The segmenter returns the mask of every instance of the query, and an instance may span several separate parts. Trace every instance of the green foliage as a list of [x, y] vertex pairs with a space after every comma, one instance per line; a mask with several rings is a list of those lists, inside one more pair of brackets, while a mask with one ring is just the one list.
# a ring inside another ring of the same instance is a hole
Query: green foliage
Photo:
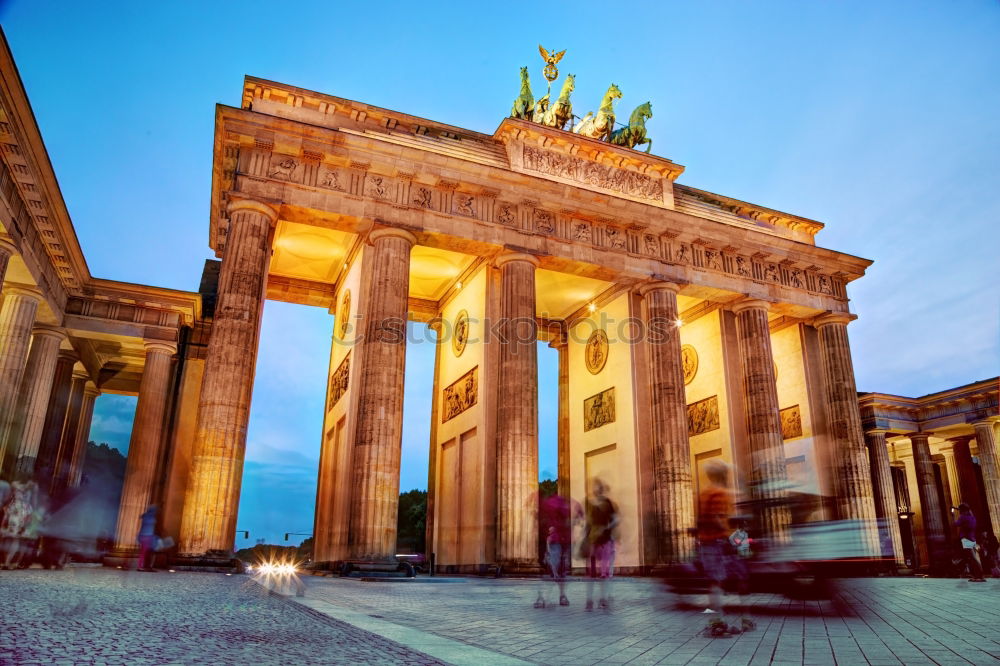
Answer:
[[556, 479], [546, 479], [539, 482], [539, 494], [541, 500], [557, 494], [558, 488]]
[[397, 551], [401, 553], [424, 553], [426, 549], [427, 492], [422, 490], [411, 490], [400, 494], [399, 507], [397, 523]]

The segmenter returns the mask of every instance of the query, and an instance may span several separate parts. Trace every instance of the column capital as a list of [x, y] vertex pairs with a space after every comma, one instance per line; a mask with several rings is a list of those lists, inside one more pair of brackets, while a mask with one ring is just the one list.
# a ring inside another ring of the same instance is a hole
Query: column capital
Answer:
[[11, 254], [17, 252], [17, 247], [13, 242], [12, 238], [6, 235], [0, 235], [0, 251], [5, 251]]
[[278, 214], [272, 206], [256, 200], [247, 198], [237, 198], [230, 201], [227, 207], [227, 212], [231, 214], [240, 211], [254, 211], [267, 217], [272, 225], [277, 221]]
[[864, 430], [864, 435], [875, 435], [873, 436], [881, 435], [885, 437], [892, 431], [886, 428], [879, 428], [869, 428]]
[[841, 324], [846, 325], [858, 318], [857, 315], [847, 312], [829, 312], [813, 319], [813, 326], [818, 329], [828, 325], [837, 324]]
[[58, 358], [74, 362], [74, 363], [79, 360], [79, 356], [74, 349], [60, 349], [58, 354]]
[[68, 339], [68, 334], [64, 328], [52, 325], [36, 323], [32, 330], [32, 336], [51, 337], [59, 340], [60, 342]]
[[549, 341], [547, 346], [550, 348], [557, 349], [566, 348], [568, 345], [568, 338], [565, 331], [560, 331]]
[[676, 295], [683, 287], [683, 285], [674, 282], [664, 281], [655, 281], [651, 282], [645, 283], [638, 287], [639, 294], [644, 297], [650, 292], [658, 290], [664, 290], [672, 292]]
[[981, 417], [969, 422], [973, 427], [980, 426], [992, 426], [1000, 420], [1000, 417], [994, 416], [989, 416], [987, 417]]
[[913, 432], [905, 433], [903, 435], [911, 440], [916, 439], [927, 439], [934, 434], [932, 431], [915, 431]]
[[733, 313], [737, 315], [747, 310], [756, 309], [764, 310], [765, 312], [770, 311], [773, 304], [765, 300], [748, 298], [739, 301], [729, 306], [729, 308]]
[[384, 227], [373, 230], [369, 235], [368, 240], [369, 244], [373, 244], [378, 240], [382, 238], [395, 237], [401, 238], [407, 241], [412, 246], [417, 244], [417, 239], [415, 235], [409, 231], [401, 228], [393, 227]]
[[523, 261], [531, 264], [537, 268], [540, 264], [538, 258], [533, 255], [525, 253], [510, 253], [508, 254], [499, 255], [495, 260], [495, 265], [499, 268], [503, 266], [504, 264], [516, 261]]
[[92, 382], [86, 382], [84, 389], [84, 396], [96, 398], [100, 396], [102, 393], [98, 387]]
[[949, 438], [946, 441], [953, 443], [966, 443], [970, 441], [975, 438], [975, 434], [968, 434]]
[[34, 299], [38, 303], [44, 298], [42, 292], [36, 287], [32, 285], [10, 283], [3, 286], [3, 291], [4, 295], [17, 295], [28, 298]]
[[74, 368], [72, 375], [72, 380], [77, 380], [90, 381], [90, 377], [88, 372], [84, 369]]
[[439, 314], [432, 319], [427, 324], [428, 328], [432, 330], [440, 336], [442, 332], [443, 323], [443, 319]]
[[148, 354], [153, 353], [160, 353], [170, 355], [177, 353], [177, 345], [172, 342], [166, 341], [144, 340], [143, 344], [145, 352]]

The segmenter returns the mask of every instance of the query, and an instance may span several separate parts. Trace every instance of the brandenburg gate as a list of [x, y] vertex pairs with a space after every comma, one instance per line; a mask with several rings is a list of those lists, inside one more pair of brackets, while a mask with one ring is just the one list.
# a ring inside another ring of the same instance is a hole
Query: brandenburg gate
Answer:
[[[600, 476], [609, 484], [624, 516], [618, 566], [633, 570], [689, 557], [699, 468], [716, 457], [733, 463], [744, 492], [766, 499], [795, 484], [835, 498], [834, 516], [874, 520], [875, 509], [847, 339], [847, 283], [861, 276], [870, 262], [816, 246], [820, 223], [674, 183], [684, 168], [669, 160], [523, 118], [508, 117], [491, 136], [264, 80], [246, 78], [241, 109], [217, 106], [209, 241], [222, 263], [211, 331], [190, 439], [191, 462], [180, 530], [180, 553], [195, 555], [232, 548], [261, 311], [266, 298], [322, 307], [335, 314], [316, 503], [315, 560], [390, 560], [395, 551], [407, 320], [428, 321], [437, 334], [430, 455], [428, 536], [439, 565], [472, 571], [496, 563], [513, 569], [537, 563], [538, 435], [536, 337], [559, 350], [559, 395], [540, 398], [559, 401], [558, 473], [561, 492], [583, 499], [589, 479]], [[779, 535], [790, 518], [779, 508], [762, 515], [763, 527]]]
[[[63, 374], [81, 373], [80, 386], [140, 395], [116, 539], [120, 554], [134, 550], [139, 516], [150, 502], [162, 505], [163, 532], [176, 536], [181, 559], [232, 556], [263, 303], [270, 299], [325, 308], [334, 315], [316, 500], [314, 560], [334, 566], [345, 561], [388, 562], [395, 555], [407, 321], [427, 322], [436, 335], [426, 535], [440, 567], [447, 570], [527, 569], [537, 565], [538, 401], [558, 401], [558, 481], [560, 492], [582, 501], [595, 477], [604, 480], [622, 515], [616, 567], [623, 572], [644, 571], [691, 557], [696, 497], [706, 463], [720, 459], [732, 464], [739, 494], [758, 503], [757, 530], [781, 539], [792, 517], [781, 500], [791, 491], [829, 498], [809, 518], [868, 520], [871, 551], [877, 552], [876, 507], [848, 343], [848, 283], [862, 276], [871, 262], [816, 245], [819, 222], [676, 183], [685, 168], [668, 159], [636, 150], [650, 104], [635, 109], [623, 141], [605, 114], [621, 93], [611, 85], [599, 112], [570, 131], [559, 118], [573, 81], [547, 110], [521, 98], [493, 134], [485, 134], [248, 76], [240, 108], [216, 106], [209, 242], [220, 262], [208, 262], [199, 294], [104, 282], [84, 276], [68, 301], [44, 307], [51, 357], [86, 338], [101, 354], [80, 365], [68, 360]], [[558, 395], [538, 395], [537, 341], [558, 350]], [[102, 383], [121, 349], [129, 349], [130, 373]], [[124, 303], [136, 300], [152, 313], [144, 329]], [[19, 451], [17, 438], [8, 441], [8, 454]], [[60, 221], [67, 246], [72, 229]]]

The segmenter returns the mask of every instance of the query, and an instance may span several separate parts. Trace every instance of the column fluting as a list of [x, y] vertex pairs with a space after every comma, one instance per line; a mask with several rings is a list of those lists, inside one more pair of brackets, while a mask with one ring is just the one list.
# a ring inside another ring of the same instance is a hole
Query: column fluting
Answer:
[[68, 481], [72, 462], [76, 455], [77, 434], [79, 425], [84, 391], [89, 378], [85, 370], [79, 368], [73, 371], [63, 424], [61, 428], [54, 469], [49, 488], [49, 492], [53, 497], [58, 498], [62, 496], [68, 486]]
[[914, 432], [907, 435], [910, 439], [921, 510], [924, 533], [930, 559], [930, 568], [935, 571], [942, 571], [946, 569], [949, 558], [946, 527], [942, 517], [942, 513], [929, 445], [930, 432]]
[[865, 540], [871, 554], [876, 556], [880, 551], [870, 465], [862, 427], [853, 367], [847, 331], [851, 316], [843, 313], [832, 313], [818, 318], [813, 324], [819, 333], [825, 392], [825, 410], [829, 426], [836, 468], [836, 501], [839, 519], [861, 521]]
[[87, 382], [84, 388], [77, 430], [76, 441], [67, 479], [67, 487], [76, 488], [80, 486], [92, 422], [96, 399], [101, 393], [92, 382]]
[[695, 526], [695, 514], [686, 400], [677, 303], [678, 284], [660, 282], [645, 286], [642, 290], [646, 303], [647, 346], [649, 350], [652, 451], [655, 506], [659, 536], [661, 565], [687, 561], [692, 555], [694, 546], [689, 530]]
[[18, 251], [9, 237], [0, 238], [0, 285], [3, 285], [10, 258]]
[[371, 233], [368, 240], [371, 245], [364, 256], [362, 284], [367, 284], [364, 337], [360, 344], [357, 391], [359, 395], [352, 464], [353, 492], [350, 512], [349, 551], [353, 560], [390, 561], [395, 553], [397, 525], [402, 428], [402, 418], [409, 284], [410, 252], [417, 239], [407, 231], [399, 229], [380, 229]]
[[980, 465], [986, 493], [985, 500], [989, 511], [994, 535], [1000, 536], [1000, 462], [998, 458], [995, 440], [994, 420], [984, 420], [973, 423], [975, 431]]
[[235, 536], [235, 523], [238, 507], [261, 316], [271, 249], [271, 228], [278, 215], [269, 206], [250, 200], [239, 200], [229, 204], [230, 223], [220, 271], [217, 302], [206, 357], [195, 435], [189, 482], [186, 492], [179, 539], [179, 553], [183, 555], [203, 555], [210, 551], [231, 551]]
[[160, 458], [165, 410], [169, 396], [171, 373], [171, 359], [176, 350], [175, 345], [159, 342], [146, 342], [145, 347], [145, 360], [130, 440], [115, 537], [117, 551], [129, 551], [137, 549], [137, 537], [140, 525], [140, 518], [152, 502], [157, 464]]
[[20, 383], [27, 360], [31, 339], [31, 333], [42, 294], [37, 289], [14, 285], [7, 285], [3, 291], [3, 299], [0, 305], [0, 438], [0, 448], [0, 465], [5, 461], [8, 455], [13, 455], [13, 451], [7, 451], [5, 434], [16, 419], [16, 405]]
[[60, 350], [57, 354], [51, 389], [45, 411], [44, 420], [34, 467], [34, 475], [41, 488], [48, 489], [54, 479], [64, 423], [65, 423], [72, 385], [74, 367], [79, 357], [73, 350]]
[[16, 474], [33, 474], [53, 383], [60, 344], [68, 337], [61, 328], [37, 324], [33, 330], [29, 353], [20, 384], [15, 410], [15, 417], [11, 421], [5, 436], [5, 445], [7, 456], [13, 459], [12, 466]]
[[734, 305], [732, 310], [736, 317], [738, 344], [740, 354], [749, 451], [750, 469], [747, 481], [751, 497], [756, 507], [757, 521], [762, 534], [778, 541], [785, 540], [790, 517], [787, 501], [787, 477], [783, 439], [782, 435], [768, 319], [769, 303], [758, 300], [747, 300]]
[[501, 273], [499, 339], [494, 341], [498, 344], [498, 401], [496, 450], [497, 462], [497, 560], [502, 566], [515, 569], [537, 567], [537, 506], [530, 506], [538, 491], [537, 337], [535, 274], [538, 259], [528, 254], [510, 254], [496, 260]]
[[868, 430], [865, 434], [871, 472], [874, 505], [877, 518], [883, 521], [883, 527], [891, 545], [894, 559], [899, 566], [905, 564], [905, 559], [899, 525], [898, 510], [886, 439], [886, 430]]

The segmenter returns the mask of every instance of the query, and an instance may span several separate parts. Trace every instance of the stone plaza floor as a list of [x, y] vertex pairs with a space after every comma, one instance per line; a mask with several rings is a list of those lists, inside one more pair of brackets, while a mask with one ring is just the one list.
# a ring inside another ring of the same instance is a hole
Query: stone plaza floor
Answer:
[[[611, 609], [584, 610], [585, 582], [572, 580], [567, 587], [571, 606], [532, 607], [540, 584], [534, 580], [446, 578], [366, 582], [360, 580], [304, 576], [306, 596], [295, 598], [293, 586], [278, 586], [272, 595], [252, 577], [191, 573], [140, 573], [89, 567], [71, 567], [63, 571], [0, 571], [0, 664], [527, 664], [874, 664], [986, 664], [1000, 661], [1000, 581], [976, 584], [950, 579], [868, 579], [841, 581], [837, 601], [791, 601], [775, 595], [756, 594], [749, 597], [757, 629], [728, 639], [703, 636], [707, 616], [699, 612], [703, 597], [686, 599], [694, 605], [682, 609], [654, 580], [615, 579]], [[547, 590], [549, 601], [557, 600], [553, 589]]]
[[[760, 594], [749, 596], [757, 629], [728, 639], [703, 636], [707, 616], [696, 607], [677, 610], [676, 599], [653, 580], [615, 579], [611, 610], [585, 611], [585, 582], [569, 582], [570, 607], [533, 608], [539, 584], [533, 581], [478, 579], [459, 579], [455, 582], [402, 581], [378, 582], [306, 576], [307, 594], [296, 602], [453, 663], [630, 664], [909, 664], [985, 664], [1000, 661], [1000, 581], [975, 584], [953, 579], [900, 578], [840, 580], [836, 601], [790, 601], [780, 596]], [[693, 604], [705, 603], [705, 596], [685, 599]], [[461, 646], [472, 648], [472, 653], [462, 653]], [[549, 589], [548, 599], [557, 598]]]
[[200, 573], [141, 573], [90, 567], [70, 567], [62, 571], [33, 570], [0, 572], [0, 664], [99, 664], [131, 666], [135, 664], [437, 664], [442, 662], [360, 629], [325, 618], [317, 618], [282, 599], [270, 595], [246, 576]]

